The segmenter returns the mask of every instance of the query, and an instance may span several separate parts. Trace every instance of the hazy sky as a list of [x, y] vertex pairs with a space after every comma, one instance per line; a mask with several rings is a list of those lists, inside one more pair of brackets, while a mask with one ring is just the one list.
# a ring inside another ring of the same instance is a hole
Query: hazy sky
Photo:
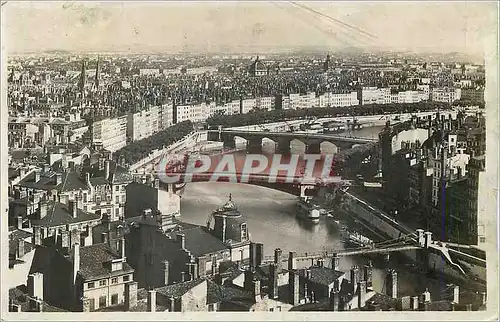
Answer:
[[[46, 50], [131, 51], [135, 52], [153, 50], [169, 52], [187, 51], [264, 51], [282, 48], [315, 47], [333, 49], [347, 47], [363, 47], [376, 46], [380, 48], [425, 51], [482, 53], [485, 35], [492, 34], [491, 19], [496, 19], [496, 4], [484, 2], [447, 2], [435, 3], [413, 2], [373, 3], [313, 2], [298, 3], [353, 27], [348, 28], [332, 19], [315, 14], [290, 2], [192, 2], [188, 3], [166, 2], [147, 3], [129, 2], [88, 3], [67, 1], [50, 3], [6, 3], [4, 30], [8, 52], [21, 52]], [[356, 28], [378, 37], [370, 37], [360, 32]]]

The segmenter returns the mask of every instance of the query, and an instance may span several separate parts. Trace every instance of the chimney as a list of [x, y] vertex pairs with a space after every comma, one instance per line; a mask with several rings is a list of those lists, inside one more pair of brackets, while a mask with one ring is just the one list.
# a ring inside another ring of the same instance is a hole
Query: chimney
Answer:
[[70, 215], [71, 213], [72, 218], [77, 218], [78, 214], [78, 211], [76, 201], [72, 200], [71, 199], [68, 203], [68, 208]]
[[28, 311], [31, 312], [42, 312], [43, 310], [43, 301], [39, 299], [28, 297]]
[[297, 268], [296, 253], [294, 252], [289, 252], [288, 265], [288, 269], [289, 271], [296, 270]]
[[351, 282], [353, 286], [353, 291], [355, 295], [357, 291], [357, 289], [359, 278], [359, 268], [356, 266], [352, 266], [351, 270], [350, 271], [350, 282]]
[[330, 295], [329, 299], [330, 303], [330, 307], [332, 310], [333, 311], [339, 311], [339, 292], [334, 288], [330, 291]]
[[186, 274], [187, 276], [186, 272], [182, 271], [181, 274], [181, 281], [182, 283], [187, 281]]
[[365, 281], [361, 281], [357, 283], [358, 293], [358, 308], [362, 308], [365, 306], [366, 294], [367, 290], [366, 287], [366, 283]]
[[364, 280], [366, 283], [366, 287], [370, 289], [371, 289], [373, 285], [372, 282], [373, 266], [372, 268], [371, 261], [369, 264], [365, 264], [364, 267]]
[[42, 244], [41, 231], [41, 227], [37, 226], [33, 227], [33, 235], [32, 240], [33, 238], [33, 243], [35, 246], [39, 246]]
[[252, 291], [253, 287], [253, 283], [252, 285], [254, 279], [255, 273], [253, 270], [249, 269], [244, 271], [244, 289], [248, 291]]
[[273, 299], [277, 299], [279, 294], [278, 293], [278, 269], [276, 263], [271, 263], [269, 267], [270, 272], [269, 289], [269, 293], [271, 298]]
[[171, 312], [175, 312], [175, 299], [174, 297], [170, 297], [170, 302], [169, 300], [170, 306], [170, 307], [169, 311]]
[[110, 161], [108, 160], [106, 160], [104, 166], [104, 175], [106, 180], [110, 179], [109, 178], [110, 172]]
[[163, 271], [164, 273], [164, 284], [165, 286], [169, 284], [169, 263], [166, 259], [163, 263], [164, 265]]
[[23, 227], [22, 228], [23, 224], [23, 218], [22, 216], [18, 216], [17, 219], [17, 227], [18, 229], [22, 229]]
[[300, 300], [299, 293], [299, 276], [297, 272], [291, 271], [289, 273], [289, 288], [291, 303], [293, 306], [298, 305]]
[[130, 282], [126, 284], [125, 285], [125, 300], [124, 298], [125, 306], [125, 310], [128, 311], [137, 305], [137, 297], [138, 283], [136, 282]]
[[179, 242], [181, 247], [181, 249], [186, 249], [185, 240], [185, 235], [183, 234], [177, 234], [176, 239], [177, 237], [177, 242]]
[[160, 183], [159, 179], [155, 179], [154, 181], [154, 185], [152, 186], [156, 189], [159, 189], [159, 183]]
[[332, 269], [335, 271], [339, 271], [340, 269], [339, 262], [339, 258], [338, 254], [333, 254], [332, 259]]
[[25, 243], [24, 239], [21, 238], [17, 240], [16, 258], [17, 257], [19, 259], [23, 257], [24, 257], [25, 253]]
[[55, 177], [56, 179], [56, 185], [60, 185], [62, 182], [62, 174], [60, 173], [56, 173]]
[[466, 304], [465, 308], [467, 312], [468, 311], [472, 311], [472, 304]]
[[413, 296], [412, 298], [411, 296], [410, 305], [410, 310], [418, 310], [419, 308], [419, 301], [418, 296]]
[[47, 215], [48, 207], [48, 203], [45, 199], [45, 198], [41, 200], [39, 206], [39, 219], [43, 219]]
[[431, 297], [430, 293], [427, 288], [422, 294], [421, 297], [421, 303], [429, 303], [431, 301]]
[[102, 232], [101, 235], [101, 243], [107, 243], [107, 237], [108, 233], [106, 232]]
[[69, 250], [70, 246], [70, 232], [66, 230], [61, 232], [61, 248], [67, 250]]
[[43, 274], [39, 272], [38, 272], [28, 275], [27, 285], [28, 291], [28, 296], [33, 298], [42, 300], [43, 302], [44, 296], [44, 281]]
[[155, 312], [156, 310], [156, 292], [155, 290], [151, 290], [148, 292], [147, 305], [148, 312]]
[[121, 237], [120, 242], [120, 255], [123, 261], [127, 260], [126, 259], [126, 242], [125, 237]]
[[485, 292], [481, 292], [482, 305], [485, 305], [487, 302], [487, 293]]
[[69, 161], [68, 163], [68, 167], [70, 171], [70, 172], [74, 172], [75, 170], [75, 162], [73, 161]]
[[191, 263], [189, 264], [190, 268], [190, 272], [189, 273], [191, 280], [194, 280], [198, 278], [198, 268], [196, 263]]
[[394, 298], [398, 298], [398, 288], [397, 277], [397, 273], [394, 269], [390, 269], [387, 271], [386, 282], [387, 295], [390, 297]]
[[90, 173], [88, 172], [86, 173], [85, 174], [86, 184], [90, 186], [91, 185], [90, 180]]
[[261, 298], [261, 287], [260, 280], [256, 279], [255, 278], [252, 282], [252, 286], [253, 286], [252, 292], [256, 302], [260, 302], [259, 301]]
[[200, 277], [205, 277], [206, 275], [206, 266], [207, 258], [205, 257], [199, 257], [197, 258], [198, 266], [198, 273]]
[[73, 247], [73, 285], [77, 284], [76, 283], [77, 274], [80, 269], [80, 246], [79, 244], [75, 244]]
[[458, 285], [452, 285], [451, 290], [452, 294], [452, 302], [456, 304], [459, 304], [459, 298], [460, 294], [459, 287]]
[[43, 169], [44, 173], [48, 173], [50, 170], [50, 168], [49, 164], [44, 164]]
[[35, 174], [34, 182], [36, 183], [40, 181], [40, 170], [36, 169], [38, 170], [35, 170], [34, 174]]
[[417, 229], [418, 243], [420, 247], [425, 247], [425, 243], [424, 230], [422, 229]]
[[263, 256], [263, 244], [261, 243], [256, 243], [256, 254], [255, 263], [256, 267], [260, 267], [260, 266], [262, 262]]
[[276, 272], [277, 274], [275, 275], [281, 274], [282, 270], [282, 251], [280, 248], [276, 248], [274, 254], [274, 260]]
[[425, 231], [427, 232], [424, 232], [425, 243], [424, 244], [425, 248], [429, 248], [432, 243], [432, 232]]

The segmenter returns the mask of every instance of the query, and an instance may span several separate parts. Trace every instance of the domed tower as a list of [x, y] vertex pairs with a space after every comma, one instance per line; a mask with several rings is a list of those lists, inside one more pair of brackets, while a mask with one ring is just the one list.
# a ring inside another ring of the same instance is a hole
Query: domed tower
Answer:
[[249, 236], [247, 227], [247, 223], [232, 200], [231, 194], [229, 196], [229, 200], [221, 207], [215, 210], [212, 214], [215, 224], [214, 222], [213, 234], [223, 242], [232, 245], [249, 242]]

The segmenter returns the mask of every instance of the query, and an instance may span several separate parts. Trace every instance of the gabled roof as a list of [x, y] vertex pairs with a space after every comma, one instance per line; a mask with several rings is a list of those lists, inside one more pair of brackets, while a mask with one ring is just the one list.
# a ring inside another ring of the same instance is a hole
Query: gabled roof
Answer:
[[112, 272], [109, 263], [113, 260], [121, 258], [119, 255], [106, 244], [93, 244], [95, 245], [85, 246], [80, 248], [80, 273], [84, 279], [89, 280], [119, 275], [134, 272], [134, 269], [126, 263], [123, 263], [123, 270]]
[[35, 213], [30, 217], [31, 221], [34, 226], [55, 227], [70, 224], [86, 222], [90, 221], [99, 220], [101, 217], [98, 215], [83, 211], [82, 209], [78, 209], [76, 218], [73, 218], [71, 213], [69, 209], [69, 205], [56, 202], [49, 202], [47, 207], [47, 213], [45, 217], [41, 219], [37, 219], [37, 213]]
[[172, 297], [174, 298], [178, 298], [182, 296], [193, 288], [207, 281], [203, 278], [198, 278], [200, 279], [197, 279], [181, 283], [174, 284], [165, 286], [158, 288], [155, 289], [157, 292], [167, 297], [168, 298]]
[[198, 227], [193, 228], [170, 233], [168, 235], [175, 239], [177, 234], [180, 233], [185, 235], [185, 247], [193, 256], [198, 257], [203, 255], [220, 251], [226, 250], [229, 248], [222, 241], [207, 231], [206, 231], [205, 227], [198, 226]]
[[74, 172], [70, 172], [62, 173], [62, 179], [60, 184], [56, 184], [56, 172], [51, 172], [41, 173], [39, 182], [35, 182], [35, 174], [36, 173], [32, 172], [24, 178], [18, 183], [18, 186], [36, 189], [41, 190], [50, 190], [55, 189], [62, 192], [70, 191], [83, 190], [87, 190], [88, 188], [82, 177], [80, 177], [78, 173]]
[[218, 303], [225, 301], [229, 301], [245, 299], [245, 300], [250, 301], [254, 300], [251, 292], [247, 291], [240, 287], [233, 285], [229, 285], [227, 286], [218, 284], [207, 279], [207, 304]]
[[[309, 270], [311, 274], [309, 280], [314, 283], [322, 285], [329, 286], [346, 273], [334, 270], [330, 268], [324, 267], [311, 267], [307, 270]], [[305, 271], [301, 270], [300, 269], [299, 274], [304, 277]]]

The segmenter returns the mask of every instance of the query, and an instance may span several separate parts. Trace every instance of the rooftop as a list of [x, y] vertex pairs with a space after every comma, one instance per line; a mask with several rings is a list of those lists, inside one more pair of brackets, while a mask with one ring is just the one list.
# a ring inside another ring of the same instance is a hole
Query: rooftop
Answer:
[[34, 226], [53, 227], [62, 226], [68, 224], [80, 223], [85, 222], [98, 220], [102, 217], [99, 215], [83, 211], [82, 209], [77, 209], [77, 214], [76, 218], [73, 218], [68, 204], [64, 204], [57, 202], [49, 202], [47, 206], [47, 212], [46, 216], [41, 219], [38, 219], [38, 213], [31, 215], [31, 221]]

